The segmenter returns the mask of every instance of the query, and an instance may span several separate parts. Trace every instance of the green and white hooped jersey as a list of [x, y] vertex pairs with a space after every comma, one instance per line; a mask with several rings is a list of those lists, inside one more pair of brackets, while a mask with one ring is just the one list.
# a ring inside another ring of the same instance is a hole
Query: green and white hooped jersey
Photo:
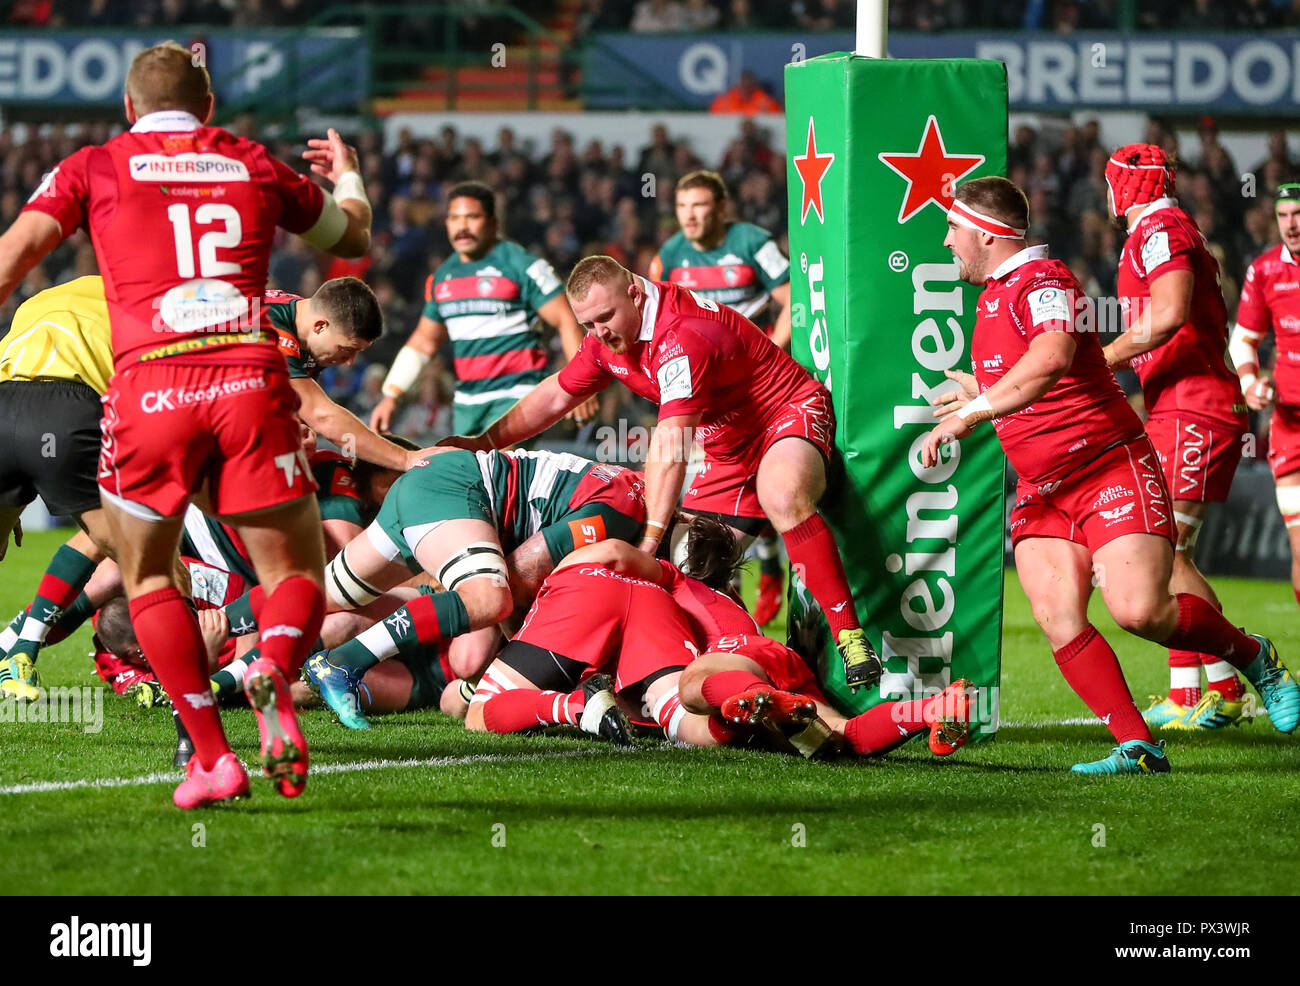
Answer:
[[531, 324], [539, 309], [564, 290], [551, 264], [510, 241], [501, 240], [483, 258], [465, 263], [454, 253], [426, 282], [423, 315], [446, 326], [453, 347], [454, 367], [458, 382], [454, 400], [457, 411], [491, 403], [518, 400], [544, 378], [548, 356]]
[[405, 473], [393, 484], [367, 534], [374, 547], [387, 559], [403, 558], [414, 571], [420, 570], [413, 553], [422, 539], [448, 520], [475, 519], [493, 524], [506, 553], [571, 512], [571, 502], [583, 478], [594, 469], [615, 469], [572, 454], [546, 451], [492, 451], [472, 453], [460, 449], [431, 456], [424, 464]]
[[721, 244], [713, 250], [702, 251], [693, 246], [680, 231], [663, 244], [651, 269], [652, 279], [669, 281], [711, 301], [727, 305], [752, 320], [769, 301], [771, 290], [789, 281], [789, 263], [768, 231], [751, 223], [737, 222], [730, 225]]

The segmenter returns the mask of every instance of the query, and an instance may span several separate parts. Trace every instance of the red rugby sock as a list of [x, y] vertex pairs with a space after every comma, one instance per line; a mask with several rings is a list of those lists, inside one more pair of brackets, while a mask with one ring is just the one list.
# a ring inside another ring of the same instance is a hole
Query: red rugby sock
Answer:
[[260, 624], [262, 610], [266, 600], [266, 595], [263, 588], [260, 584], [252, 587], [248, 595], [248, 600], [254, 621]]
[[290, 682], [295, 679], [319, 634], [326, 603], [321, 588], [314, 580], [299, 575], [283, 580], [267, 597], [257, 612], [260, 636], [259, 646], [262, 656], [276, 665]]
[[1227, 662], [1237, 669], [1244, 669], [1258, 657], [1259, 645], [1227, 620], [1211, 603], [1191, 593], [1180, 593], [1175, 596], [1178, 604], [1178, 621], [1175, 631], [1161, 644], [1172, 649], [1196, 650]]
[[205, 647], [193, 609], [176, 588], [169, 587], [137, 597], [129, 603], [131, 621], [142, 652], [172, 702], [191, 738], [201, 766], [208, 770], [229, 750], [207, 674]]
[[882, 703], [849, 720], [845, 727], [845, 735], [857, 755], [872, 755], [886, 752], [899, 746], [918, 733], [927, 729], [929, 725], [925, 720], [925, 707], [932, 699], [918, 699], [909, 701]]
[[705, 701], [714, 709], [720, 709], [725, 700], [748, 689], [757, 685], [765, 685], [769, 683], [746, 670], [730, 670], [712, 673], [704, 679], [701, 689]]
[[840, 555], [831, 531], [819, 514], [814, 513], [806, 519], [782, 535], [792, 567], [796, 568], [801, 578], [821, 607], [830, 626], [833, 640], [837, 640], [841, 630], [854, 629], [860, 626]]
[[1114, 651], [1094, 627], [1090, 625], [1081, 633], [1053, 654], [1066, 681], [1089, 708], [1110, 730], [1118, 743], [1134, 740], [1152, 741], [1152, 736], [1133, 700]]
[[713, 714], [708, 717], [707, 726], [709, 733], [719, 745], [726, 745], [736, 738], [738, 733], [717, 714]]
[[484, 722], [488, 730], [495, 733], [512, 733], [539, 726], [565, 724], [576, 726], [585, 707], [585, 698], [581, 689], [568, 694], [550, 690], [514, 689], [496, 695], [486, 701], [483, 708]]

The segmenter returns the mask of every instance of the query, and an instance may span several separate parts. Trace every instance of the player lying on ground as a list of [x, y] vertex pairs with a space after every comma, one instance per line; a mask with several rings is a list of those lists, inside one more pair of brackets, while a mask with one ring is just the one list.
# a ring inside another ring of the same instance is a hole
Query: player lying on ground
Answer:
[[615, 699], [625, 708], [645, 707], [670, 740], [701, 746], [748, 743], [755, 729], [778, 748], [813, 757], [847, 747], [860, 756], [883, 753], [928, 729], [932, 751], [941, 756], [955, 752], [969, 735], [967, 682], [956, 682], [940, 694], [916, 701], [884, 703], [853, 719], [840, 715], [822, 694], [812, 670], [797, 653], [767, 637], [726, 589], [742, 555], [730, 529], [716, 520], [696, 518], [687, 536], [688, 566], [702, 581], [623, 542], [609, 541], [579, 549], [562, 561], [543, 586], [523, 627], [485, 674], [471, 701], [466, 728], [511, 733], [543, 725], [570, 725], [617, 742], [629, 742]]
[[[351, 610], [372, 602], [380, 593], [422, 571], [446, 589], [425, 593], [340, 647], [311, 657], [306, 676], [346, 726], [365, 729], [365, 720], [358, 712], [357, 680], [371, 667], [390, 656], [415, 652], [469, 632], [489, 630], [511, 615], [518, 601], [529, 601], [544, 577], [574, 546], [613, 537], [630, 540], [640, 535], [645, 507], [640, 475], [623, 467], [600, 464], [565, 453], [440, 451], [419, 468], [398, 477], [387, 491], [376, 520], [328, 564], [325, 582], [332, 610]], [[481, 651], [452, 653], [457, 678], [476, 678], [495, 652], [496, 636], [487, 632]]]
[[[1111, 368], [1131, 364], [1142, 384], [1147, 413], [1145, 428], [1157, 453], [1173, 503], [1173, 517], [1177, 533], [1170, 589], [1175, 594], [1194, 593], [1221, 611], [1218, 597], [1194, 563], [1195, 544], [1209, 504], [1226, 501], [1241, 455], [1247, 426], [1246, 407], [1235, 375], [1223, 356], [1228, 343], [1227, 320], [1218, 264], [1195, 222], [1174, 199], [1174, 164], [1156, 144], [1130, 144], [1115, 151], [1105, 169], [1111, 213], [1126, 227], [1127, 237], [1119, 262], [1117, 286], [1127, 329], [1103, 350]], [[1169, 697], [1157, 700], [1143, 714], [1150, 725], [1179, 729], [1218, 728], [1238, 721], [1244, 709], [1245, 687], [1229, 662], [1193, 649], [1171, 649]], [[1201, 695], [1201, 669], [1204, 664], [1208, 681], [1207, 694]]]
[[825, 491], [835, 424], [829, 393], [751, 323], [732, 310], [668, 283], [656, 283], [634, 275], [609, 256], [582, 259], [569, 278], [567, 294], [586, 335], [576, 357], [562, 371], [547, 378], [480, 436], [455, 436], [444, 443], [477, 450], [509, 446], [537, 434], [616, 379], [660, 407], [646, 465], [647, 523], [639, 547], [654, 554], [679, 502], [692, 441], [704, 448], [707, 462], [685, 497], [689, 508], [723, 516], [738, 526], [768, 520], [783, 537], [791, 563], [803, 568], [809, 588], [823, 608], [845, 664], [847, 682], [854, 687], [878, 682], [883, 667], [859, 624], [838, 549], [816, 506]]
[[1109, 611], [1121, 628], [1167, 647], [1209, 652], [1237, 667], [1256, 686], [1275, 726], [1288, 733], [1300, 722], [1300, 691], [1269, 639], [1235, 629], [1209, 602], [1191, 593], [1170, 594], [1174, 535], [1168, 491], [1152, 443], [1105, 363], [1100, 344], [1087, 320], [1086, 297], [1066, 265], [1046, 257], [1046, 247], [1027, 247], [1028, 204], [1022, 191], [1003, 178], [982, 178], [959, 185], [945, 238], [967, 283], [983, 285], [972, 342], [975, 377], [949, 371], [963, 386], [935, 399], [941, 420], [924, 440], [921, 459], [926, 468], [940, 461], [943, 445], [966, 437], [980, 421], [991, 420], [1019, 480], [1009, 524], [1021, 583], [1067, 682], [1112, 733], [1118, 745], [1102, 760], [1073, 766], [1080, 773], [1168, 772], [1169, 762], [1134, 704], [1115, 653], [1088, 620], [1087, 602], [1097, 584]]

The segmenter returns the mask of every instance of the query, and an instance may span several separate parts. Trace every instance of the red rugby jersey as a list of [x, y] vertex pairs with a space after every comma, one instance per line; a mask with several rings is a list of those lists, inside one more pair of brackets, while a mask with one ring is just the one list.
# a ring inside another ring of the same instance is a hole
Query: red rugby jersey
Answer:
[[793, 402], [809, 399], [824, 388], [748, 319], [731, 309], [672, 284], [642, 280], [647, 292], [640, 336], [626, 354], [615, 354], [589, 333], [575, 355], [557, 377], [561, 387], [572, 395], [590, 396], [616, 378], [638, 394], [659, 405], [659, 419], [699, 412], [703, 415], [693, 437], [703, 447], [718, 456], [743, 450]]
[[703, 654], [722, 637], [746, 635], [760, 636], [762, 631], [745, 609], [727, 594], [711, 589], [703, 583], [687, 575], [671, 563], [660, 560], [662, 572], [661, 583], [685, 614], [697, 645]]
[[1300, 263], [1290, 253], [1284, 244], [1271, 248], [1252, 262], [1247, 271], [1243, 285], [1237, 313], [1237, 325], [1251, 332], [1265, 334], [1271, 329], [1274, 333], [1277, 353], [1274, 377], [1279, 403], [1300, 407]]
[[[297, 234], [308, 231], [319, 219], [325, 199], [319, 186], [273, 158], [262, 145], [203, 124], [188, 112], [168, 110], [147, 114], [126, 132], [99, 146], [86, 146], [68, 157], [47, 175], [24, 208], [47, 213], [59, 222], [65, 237], [82, 227], [89, 231], [104, 279], [117, 371], [158, 347], [229, 333], [271, 329], [262, 303], [272, 242], [277, 225]], [[273, 368], [284, 365], [272, 344], [202, 349], [203, 363], [256, 363]]]
[[1038, 487], [1058, 480], [1110, 447], [1143, 435], [1143, 426], [1105, 362], [1085, 293], [1065, 264], [1046, 258], [1047, 247], [1029, 247], [1003, 263], [991, 276], [979, 298], [977, 318], [972, 339], [973, 369], [981, 391], [988, 389], [1024, 355], [1033, 339], [1045, 332], [1068, 332], [1076, 341], [1076, 350], [1070, 367], [1045, 396], [1021, 410], [995, 419], [993, 423], [1008, 459], [1022, 480]]
[[1195, 275], [1189, 320], [1163, 345], [1132, 360], [1132, 365], [1142, 384], [1148, 413], [1197, 417], [1230, 428], [1245, 428], [1245, 407], [1237, 377], [1226, 361], [1227, 315], [1219, 280], [1219, 268], [1195, 222], [1170, 198], [1162, 198], [1145, 207], [1131, 230], [1121, 253], [1117, 286], [1127, 328], [1132, 327], [1150, 301], [1150, 283], [1169, 271], [1190, 270]]

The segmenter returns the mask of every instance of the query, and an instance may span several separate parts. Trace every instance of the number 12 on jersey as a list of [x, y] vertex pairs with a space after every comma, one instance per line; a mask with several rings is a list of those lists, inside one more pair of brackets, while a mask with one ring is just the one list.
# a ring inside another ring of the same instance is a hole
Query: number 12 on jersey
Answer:
[[222, 203], [207, 203], [197, 206], [191, 221], [189, 205], [176, 202], [167, 208], [167, 216], [172, 225], [177, 259], [177, 272], [180, 277], [188, 279], [196, 276], [192, 227], [225, 224], [223, 229], [211, 229], [198, 237], [198, 276], [207, 278], [239, 273], [240, 267], [237, 262], [217, 260], [217, 248], [233, 248], [239, 246], [242, 236], [242, 225], [239, 213], [233, 206]]

